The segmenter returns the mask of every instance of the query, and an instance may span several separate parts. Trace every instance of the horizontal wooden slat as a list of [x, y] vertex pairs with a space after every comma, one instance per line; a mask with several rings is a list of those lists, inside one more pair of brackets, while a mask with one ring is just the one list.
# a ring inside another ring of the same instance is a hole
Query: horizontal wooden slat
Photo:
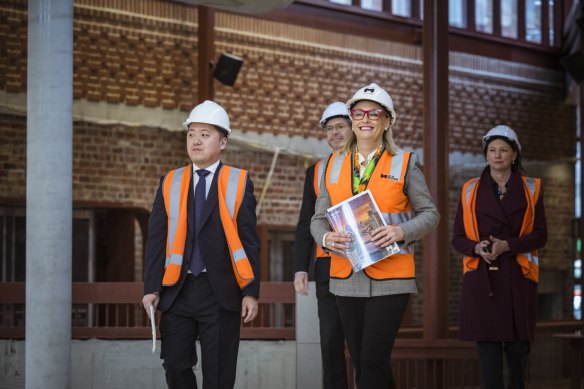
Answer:
[[80, 283], [74, 282], [72, 292], [72, 304], [86, 304], [90, 303], [101, 304], [122, 304], [137, 303], [141, 302], [143, 295], [143, 282], [110, 282], [88, 283]]
[[454, 339], [403, 339], [397, 338], [394, 347], [392, 354], [393, 357], [399, 359], [477, 359], [478, 356], [475, 342], [465, 342]]
[[261, 283], [260, 294], [260, 303], [278, 303], [295, 304], [296, 298], [294, 287], [292, 282], [267, 282]]
[[25, 303], [25, 283], [21, 282], [14, 282], [10, 283], [0, 283], [0, 303], [8, 303], [21, 304]]
[[[75, 315], [80, 313], [83, 321], [83, 315], [88, 315], [87, 304], [93, 304], [101, 314], [99, 321], [103, 326], [81, 327], [75, 326], [79, 317], [75, 316], [72, 329], [72, 337], [84, 339], [89, 338], [116, 339], [148, 339], [152, 336], [149, 321], [141, 308], [141, 302], [143, 295], [143, 282], [102, 282], [100, 283], [72, 283], [72, 303], [75, 307]], [[264, 282], [261, 287], [260, 298], [260, 311], [274, 309], [273, 304], [281, 304], [294, 305], [296, 297], [292, 282]], [[295, 330], [293, 325], [289, 327], [242, 327], [241, 339], [295, 339]], [[1, 283], [0, 288], [0, 304], [25, 304], [26, 283]], [[0, 338], [21, 339], [25, 337], [25, 331], [24, 327], [0, 327]], [[119, 326], [117, 315], [122, 315], [123, 320], [131, 320], [126, 328]], [[14, 325], [10, 321], [4, 325]]]
[[[88, 283], [74, 282], [72, 285], [72, 304], [86, 304], [90, 303], [101, 304], [109, 304], [114, 303], [119, 304], [140, 303], [143, 296], [143, 282], [110, 282]], [[293, 284], [289, 282], [265, 282], [261, 284], [260, 299], [260, 303], [295, 303], [295, 294]], [[0, 283], [0, 303], [25, 303], [25, 283], [19, 282], [9, 283]]]
[[[79, 339], [87, 339], [91, 338], [106, 339], [151, 339], [151, 331], [149, 327], [137, 328], [115, 327], [74, 327], [72, 330], [72, 338]], [[270, 339], [295, 340], [295, 328], [268, 328], [264, 327], [258, 328], [251, 328], [243, 327], [241, 330], [241, 339]], [[12, 327], [10, 328], [0, 328], [0, 339], [24, 339], [25, 335], [25, 327]], [[160, 339], [160, 335], [157, 331], [157, 339]]]
[[272, 339], [295, 340], [295, 328], [267, 328], [241, 328], [241, 339]]
[[[108, 339], [151, 339], [151, 329], [146, 327], [142, 328], [116, 327], [74, 327], [72, 330], [72, 337], [76, 339], [87, 339], [91, 338]], [[157, 339], [160, 339], [160, 334], [157, 332]]]
[[0, 339], [23, 339], [25, 335], [25, 328], [23, 327], [0, 327]]

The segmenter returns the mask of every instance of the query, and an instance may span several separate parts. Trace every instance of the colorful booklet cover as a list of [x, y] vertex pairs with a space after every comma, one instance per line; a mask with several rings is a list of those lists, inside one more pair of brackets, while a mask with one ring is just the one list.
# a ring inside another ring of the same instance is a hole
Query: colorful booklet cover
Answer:
[[371, 235], [372, 231], [381, 226], [387, 225], [369, 189], [358, 194], [332, 207], [327, 210], [327, 217], [330, 224], [334, 231], [339, 232], [346, 232], [350, 234], [352, 240], [349, 248], [345, 252], [352, 265], [354, 271], [357, 272], [367, 267], [400, 251], [399, 247], [396, 242], [384, 248], [376, 246], [371, 240]]

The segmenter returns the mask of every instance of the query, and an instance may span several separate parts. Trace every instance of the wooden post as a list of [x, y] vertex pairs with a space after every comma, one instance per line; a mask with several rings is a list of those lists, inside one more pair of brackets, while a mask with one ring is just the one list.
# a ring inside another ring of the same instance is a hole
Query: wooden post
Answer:
[[213, 67], [212, 63], [215, 52], [214, 41], [215, 37], [214, 32], [214, 10], [205, 6], [198, 6], [198, 69], [198, 104], [206, 100], [213, 100], [214, 96], [212, 71]]
[[423, 292], [424, 304], [424, 339], [439, 339], [448, 337], [448, 311], [449, 221], [448, 199], [449, 187], [448, 161], [449, 147], [448, 112], [448, 7], [435, 0], [425, 0], [424, 9], [423, 44], [424, 78], [424, 172], [431, 193], [441, 214], [441, 219], [437, 229], [424, 239], [423, 272], [424, 288]]

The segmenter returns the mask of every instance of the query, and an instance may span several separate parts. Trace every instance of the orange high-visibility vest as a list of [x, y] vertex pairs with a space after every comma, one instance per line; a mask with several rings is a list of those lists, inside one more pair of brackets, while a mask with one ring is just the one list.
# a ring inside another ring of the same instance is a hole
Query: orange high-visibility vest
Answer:
[[[314, 173], [313, 186], [314, 192], [317, 198], [320, 192], [320, 185], [322, 177], [324, 173], [325, 165], [326, 160], [319, 160], [315, 165]], [[323, 257], [330, 257], [322, 248], [319, 244], [315, 244], [316, 248], [315, 253], [316, 258]]]
[[[367, 186], [373, 195], [387, 225], [403, 223], [415, 217], [409, 200], [404, 192], [405, 178], [411, 154], [400, 149], [397, 154], [393, 156], [386, 150], [380, 158]], [[415, 278], [414, 245], [401, 245], [399, 253], [373, 264], [363, 270], [369, 277], [377, 280], [390, 279], [404, 279]], [[353, 196], [352, 191], [352, 169], [351, 154], [341, 155], [335, 152], [331, 157], [326, 172], [326, 186], [333, 206]], [[331, 278], [348, 278], [353, 272], [349, 259], [331, 253], [331, 267], [330, 274]]]
[[[166, 286], [174, 285], [179, 280], [183, 258], [187, 227], [187, 202], [192, 172], [192, 163], [187, 166], [174, 170], [168, 173], [163, 182], [163, 194], [168, 220], [168, 227], [165, 268], [162, 284]], [[254, 280], [254, 274], [238, 234], [236, 220], [244, 196], [247, 177], [247, 171], [223, 165], [218, 173], [218, 199], [220, 215], [230, 253], [233, 270], [240, 288], [244, 287]]]
[[[477, 220], [476, 219], [476, 196], [480, 178], [476, 177], [468, 181], [463, 185], [461, 199], [462, 199], [463, 221], [466, 235], [469, 240], [480, 242]], [[541, 187], [541, 179], [528, 177], [523, 176], [522, 178], [525, 194], [527, 201], [527, 206], [519, 236], [523, 236], [532, 232], [534, 227], [535, 219], [535, 206], [539, 198]], [[538, 254], [537, 249], [530, 252], [517, 254], [517, 261], [521, 268], [523, 276], [537, 283], [539, 277]], [[478, 269], [479, 257], [463, 256], [463, 273]]]

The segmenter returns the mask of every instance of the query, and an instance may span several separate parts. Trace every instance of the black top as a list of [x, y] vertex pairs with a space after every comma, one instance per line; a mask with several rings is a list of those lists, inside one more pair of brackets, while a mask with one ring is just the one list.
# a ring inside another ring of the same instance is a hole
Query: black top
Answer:
[[[315, 207], [317, 196], [314, 190], [314, 185], [315, 165], [310, 166], [306, 171], [303, 198], [295, 236], [294, 253], [293, 259], [294, 263], [294, 273], [301, 271], [308, 272], [311, 264], [315, 256], [315, 242], [310, 231], [310, 223], [315, 211]], [[319, 258], [316, 264], [314, 272], [314, 277], [316, 281], [326, 281], [329, 279], [330, 257]]]

